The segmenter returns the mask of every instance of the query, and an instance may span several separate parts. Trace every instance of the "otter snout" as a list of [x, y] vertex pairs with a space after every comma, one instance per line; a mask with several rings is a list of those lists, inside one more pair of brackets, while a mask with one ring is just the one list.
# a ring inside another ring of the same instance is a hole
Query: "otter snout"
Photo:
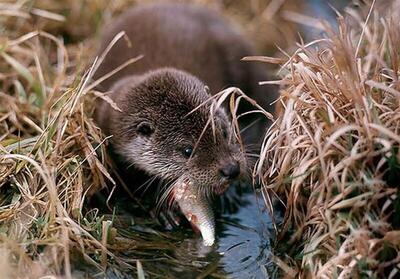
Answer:
[[230, 160], [232, 161], [224, 162], [222, 165], [219, 169], [219, 172], [221, 176], [225, 179], [231, 180], [235, 179], [239, 176], [241, 169], [240, 171], [240, 166], [239, 162], [235, 160]]

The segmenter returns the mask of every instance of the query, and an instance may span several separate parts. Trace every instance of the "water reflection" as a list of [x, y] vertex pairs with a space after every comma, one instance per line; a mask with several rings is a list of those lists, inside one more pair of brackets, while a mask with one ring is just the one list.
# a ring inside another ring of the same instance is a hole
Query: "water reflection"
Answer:
[[181, 241], [173, 255], [179, 264], [173, 269], [180, 278], [269, 278], [267, 272], [271, 264], [268, 258], [269, 252], [271, 222], [262, 202], [253, 193], [246, 193], [241, 195], [239, 201], [237, 195], [235, 201], [236, 209], [233, 213], [226, 209], [226, 201], [223, 206], [225, 210], [217, 219], [217, 243], [212, 247], [206, 247], [202, 245], [202, 241], [200, 237], [190, 238], [194, 235], [189, 232], [189, 237]]
[[220, 264], [221, 268], [225, 271], [229, 278], [268, 278], [267, 269], [270, 268], [271, 264], [268, 258], [269, 255], [270, 241], [271, 219], [264, 209], [265, 206], [260, 198], [255, 195], [249, 193], [242, 196], [245, 205], [240, 207], [236, 213], [232, 214], [223, 214], [221, 218], [218, 222], [222, 225], [221, 236], [218, 243], [219, 244], [218, 251], [221, 255]]
[[[211, 247], [204, 246], [200, 235], [196, 235], [188, 225], [184, 225], [177, 228], [168, 229], [155, 218], [152, 218], [148, 211], [133, 203], [127, 198], [117, 197], [115, 205], [117, 217], [106, 214], [106, 218], [114, 220], [114, 225], [118, 230], [118, 243], [113, 244], [119, 249], [116, 253], [121, 260], [130, 264], [133, 268], [120, 266], [110, 267], [106, 274], [106, 278], [136, 278], [136, 273], [134, 269], [136, 265], [136, 259], [140, 259], [145, 271], [150, 278], [270, 278], [267, 271], [272, 267], [269, 258], [271, 220], [266, 212], [262, 199], [257, 197], [248, 186], [246, 191], [233, 188], [215, 204], [216, 218], [216, 244]], [[82, 273], [85, 278], [104, 278], [104, 273], [99, 273], [97, 277], [95, 272], [86, 270]]]

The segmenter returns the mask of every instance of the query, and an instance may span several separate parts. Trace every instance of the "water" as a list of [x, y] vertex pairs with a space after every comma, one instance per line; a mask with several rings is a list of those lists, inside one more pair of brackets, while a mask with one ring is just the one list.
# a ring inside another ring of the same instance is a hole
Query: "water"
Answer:
[[209, 278], [221, 278], [220, 275], [224, 278], [269, 278], [267, 270], [271, 268], [269, 257], [271, 221], [263, 206], [263, 201], [251, 193], [247, 193], [241, 197], [239, 209], [234, 213], [223, 213], [217, 220], [217, 239], [215, 247], [204, 247], [201, 243], [201, 238], [189, 238], [184, 240], [174, 254], [177, 259], [182, 263], [184, 262], [186, 271], [182, 270], [175, 275], [181, 275], [181, 278]]
[[[150, 217], [148, 212], [142, 209], [129, 199], [116, 198], [121, 203], [116, 203], [118, 217], [114, 219], [114, 225], [118, 230], [119, 237], [123, 237], [125, 243], [132, 243], [125, 248], [120, 248], [121, 252], [117, 253], [120, 259], [136, 268], [136, 260], [139, 259], [147, 276], [153, 278], [270, 278], [273, 267], [269, 259], [272, 224], [271, 219], [266, 210], [263, 200], [250, 190], [238, 194], [238, 189], [231, 189], [215, 204], [216, 218], [216, 244], [211, 247], [204, 246], [200, 235], [196, 235], [188, 225], [182, 225], [172, 229], [168, 229], [154, 218]], [[137, 278], [136, 270], [122, 265], [116, 265], [108, 270], [106, 274], [80, 267], [80, 271], [75, 271], [75, 277], [94, 278]], [[110, 220], [112, 216], [106, 215]]]
[[255, 195], [251, 194], [246, 194], [242, 199], [243, 204], [235, 214], [224, 214], [219, 221], [222, 225], [222, 229], [219, 233], [218, 251], [222, 256], [220, 260], [220, 268], [225, 271], [229, 278], [268, 278], [267, 270], [272, 266], [268, 258], [270, 246], [270, 232], [272, 228], [270, 216], [266, 212], [263, 200]]

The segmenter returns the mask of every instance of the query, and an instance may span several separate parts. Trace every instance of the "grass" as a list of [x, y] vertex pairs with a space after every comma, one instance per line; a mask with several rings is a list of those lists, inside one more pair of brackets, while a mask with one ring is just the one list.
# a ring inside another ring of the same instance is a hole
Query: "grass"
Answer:
[[[350, 10], [345, 18], [339, 16], [339, 32], [325, 24], [318, 25], [327, 33], [324, 37], [309, 43], [300, 43], [297, 50], [286, 58], [254, 57], [246, 58], [280, 65], [281, 79], [262, 83], [280, 84], [279, 117], [267, 133], [254, 174], [262, 183], [266, 203], [273, 209], [275, 200], [286, 207], [283, 224], [278, 227], [277, 252], [273, 259], [288, 277], [346, 278], [351, 277], [397, 277], [399, 272], [400, 227], [400, 199], [398, 182], [400, 175], [399, 97], [400, 25], [376, 4], [372, 9]], [[131, 220], [124, 220], [115, 214], [105, 215], [87, 205], [88, 197], [101, 189], [111, 195], [116, 183], [112, 165], [106, 153], [107, 139], [103, 138], [91, 118], [94, 100], [99, 95], [94, 91], [91, 77], [98, 33], [102, 22], [106, 21], [129, 5], [140, 1], [39, 1], [3, 1], [0, 5], [0, 269], [4, 278], [21, 278], [46, 276], [73, 277], [72, 264], [79, 258], [98, 272], [113, 267], [137, 271], [139, 278], [145, 273], [154, 277], [161, 276], [144, 269], [141, 259], [151, 250], [175, 249], [168, 240], [170, 236], [160, 233], [133, 234], [123, 229]], [[283, 21], [282, 9], [290, 9], [299, 1], [238, 1], [234, 2], [199, 0], [194, 2], [213, 6], [244, 25], [245, 31], [261, 50], [270, 54], [275, 43], [285, 48], [296, 40], [296, 27]], [[125, 250], [138, 251], [134, 257], [128, 258], [121, 256]], [[224, 99], [236, 93], [229, 90], [218, 95]], [[239, 92], [241, 100], [247, 97]], [[231, 98], [231, 107], [237, 106]]]
[[[4, 171], [1, 176], [1, 190], [5, 197], [1, 204], [0, 218], [3, 230], [2, 239], [2, 248], [13, 252], [11, 265], [22, 274], [31, 268], [39, 274], [49, 267], [60, 274], [64, 269], [67, 277], [71, 276], [69, 250], [77, 244], [88, 253], [94, 249], [102, 249], [103, 256], [108, 253], [101, 242], [107, 234], [102, 234], [98, 237], [93, 236], [92, 230], [83, 229], [79, 223], [84, 219], [82, 208], [86, 194], [105, 187], [107, 180], [113, 182], [104, 165], [105, 146], [100, 144], [102, 140], [97, 129], [87, 113], [91, 106], [89, 101], [94, 98], [89, 93], [83, 94], [87, 80], [62, 74], [67, 55], [58, 48], [61, 57], [51, 69], [60, 73], [41, 72], [41, 68], [47, 66], [45, 52], [39, 53], [33, 41], [47, 43], [49, 47], [56, 47], [60, 42], [46, 33], [31, 33], [29, 40], [8, 41], [0, 53], [7, 65], [2, 65], [10, 71], [3, 71], [5, 76], [14, 76], [13, 81], [8, 84], [6, 79], [3, 84], [8, 92], [13, 91], [13, 95], [1, 94], [2, 111], [1, 152], [0, 158]], [[47, 255], [48, 263], [43, 267], [38, 255]], [[106, 231], [107, 223], [103, 221], [102, 225]], [[33, 74], [32, 67], [39, 71]], [[18, 61], [25, 61], [25, 65], [21, 65]], [[14, 251], [13, 247], [18, 247], [19, 252]], [[96, 149], [100, 155], [96, 157]], [[73, 245], [71, 239], [76, 241]]]
[[[93, 61], [96, 51], [97, 37], [101, 29], [102, 22], [123, 11], [125, 7], [144, 1], [121, 0], [117, 1], [69, 1], [25, 0], [0, 2], [0, 268], [3, 278], [37, 278], [44, 276], [75, 277], [72, 266], [82, 261], [99, 273], [111, 267], [137, 271], [139, 278], [143, 277], [143, 269], [140, 255], [146, 256], [149, 250], [175, 249], [162, 233], [130, 234], [124, 232], [123, 226], [118, 225], [118, 215], [107, 216], [87, 205], [88, 198], [101, 189], [112, 196], [116, 183], [113, 167], [106, 153], [107, 139], [103, 138], [92, 119], [94, 100], [100, 95], [91, 89], [96, 85], [90, 78], [96, 65]], [[281, 1], [253, 1], [251, 6], [245, 0], [227, 4], [220, 2], [201, 0], [195, 2], [214, 7], [242, 23], [249, 35], [257, 39], [259, 48], [271, 51], [274, 41], [255, 34], [267, 27], [272, 38], [283, 40], [280, 45], [289, 43], [288, 36], [296, 34], [293, 25], [276, 24], [282, 19], [278, 11], [287, 5]], [[127, 250], [139, 251], [132, 258], [122, 258], [122, 252]], [[145, 272], [155, 277], [161, 275]], [[283, 31], [287, 36], [280, 36]]]
[[[399, 188], [400, 107], [399, 64], [400, 27], [395, 12], [391, 13], [374, 6], [375, 1], [370, 1], [368, 6], [358, 10], [347, 10], [347, 16], [338, 18], [339, 31], [335, 31], [332, 26], [324, 25], [326, 36], [313, 42], [299, 44], [298, 49], [281, 64], [281, 96], [279, 103], [281, 114], [267, 133], [256, 169], [263, 187], [266, 202], [273, 208], [272, 201], [275, 197], [285, 208], [284, 222], [279, 229], [277, 244], [282, 258], [276, 261], [288, 275], [310, 278], [397, 278], [400, 274]], [[287, 243], [285, 250], [279, 247], [280, 243]]]

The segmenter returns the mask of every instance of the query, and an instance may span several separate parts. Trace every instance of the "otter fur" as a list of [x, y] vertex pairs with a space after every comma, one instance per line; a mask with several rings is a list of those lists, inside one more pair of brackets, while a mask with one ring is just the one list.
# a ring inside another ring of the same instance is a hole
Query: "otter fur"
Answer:
[[111, 49], [96, 72], [95, 79], [110, 72], [128, 60], [139, 55], [145, 55], [141, 59], [101, 83], [98, 89], [105, 92], [116, 103], [120, 110], [116, 110], [107, 102], [101, 100], [97, 107], [96, 119], [105, 134], [113, 136], [111, 140], [113, 150], [121, 159], [149, 175], [172, 181], [184, 176], [196, 185], [201, 185], [206, 192], [222, 193], [227, 187], [245, 177], [247, 164], [244, 152], [231, 132], [231, 124], [224, 108], [219, 108], [214, 116], [213, 125], [209, 125], [210, 102], [202, 105], [210, 96], [229, 86], [236, 86], [257, 99], [260, 104], [268, 109], [273, 97], [264, 92], [257, 82], [265, 78], [265, 70], [256, 64], [241, 61], [242, 57], [254, 54], [252, 48], [240, 34], [217, 13], [195, 5], [179, 4], [151, 4], [132, 8], [117, 18], [104, 32], [99, 54], [103, 52], [110, 42], [119, 32], [124, 31], [129, 41], [121, 39]]

